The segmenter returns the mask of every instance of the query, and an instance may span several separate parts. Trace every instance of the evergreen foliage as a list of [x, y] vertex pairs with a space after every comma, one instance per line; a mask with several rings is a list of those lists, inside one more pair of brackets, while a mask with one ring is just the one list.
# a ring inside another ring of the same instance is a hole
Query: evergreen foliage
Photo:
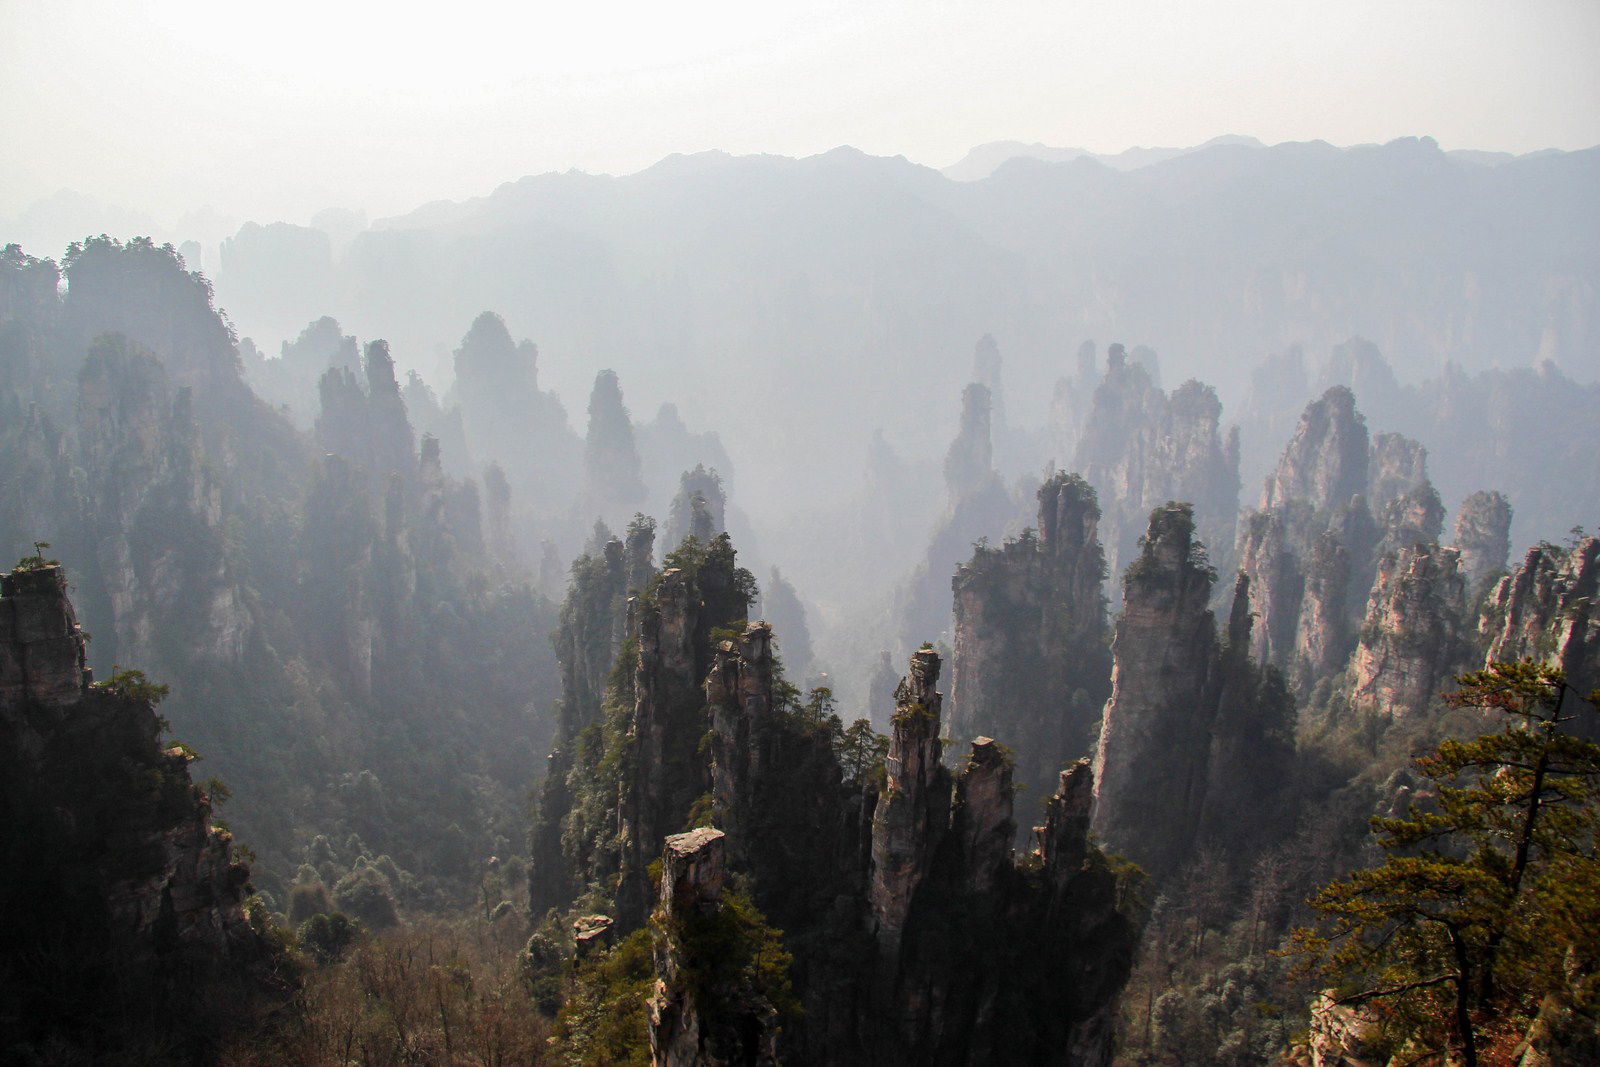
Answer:
[[1600, 989], [1594, 977], [1600, 958], [1600, 747], [1566, 731], [1573, 717], [1562, 712], [1567, 680], [1557, 669], [1527, 661], [1496, 664], [1462, 677], [1451, 704], [1490, 709], [1505, 716], [1502, 730], [1467, 741], [1445, 740], [1434, 753], [1417, 759], [1417, 771], [1429, 788], [1403, 815], [1372, 820], [1379, 844], [1390, 854], [1382, 865], [1361, 869], [1323, 888], [1312, 901], [1325, 921], [1295, 933], [1294, 951], [1334, 984], [1334, 1004], [1367, 1006], [1380, 1022], [1388, 1047], [1414, 1054], [1458, 1054], [1468, 1066], [1478, 1063], [1495, 1035], [1527, 1028], [1546, 1001], [1591, 1020], [1600, 1018]]

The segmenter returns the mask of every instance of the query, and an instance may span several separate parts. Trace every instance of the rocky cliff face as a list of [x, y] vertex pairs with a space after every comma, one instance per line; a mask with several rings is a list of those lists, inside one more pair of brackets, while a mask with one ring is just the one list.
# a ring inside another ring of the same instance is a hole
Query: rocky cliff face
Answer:
[[[536, 872], [535, 905], [562, 902], [563, 895], [592, 884], [613, 886], [617, 920], [624, 931], [641, 926], [650, 908], [649, 868], [666, 836], [685, 827], [694, 803], [711, 790], [712, 777], [702, 744], [710, 724], [704, 688], [720, 632], [744, 621], [755, 588], [751, 574], [736, 565], [731, 541], [724, 534], [705, 544], [690, 542], [667, 557], [668, 566], [626, 602], [626, 637], [599, 693], [588, 688], [594, 680], [563, 652], [563, 669], [572, 686], [563, 697], [562, 720], [582, 713], [582, 702], [597, 698], [598, 719], [586, 722], [574, 718], [552, 757], [535, 829], [535, 864]], [[591, 613], [570, 600], [563, 620], [600, 622], [607, 617], [604, 603]], [[608, 549], [607, 570], [626, 574], [628, 567], [621, 545]], [[595, 666], [603, 634], [594, 634], [582, 662]], [[601, 595], [608, 585], [602, 577], [587, 591]], [[642, 537], [629, 545], [643, 553], [648, 542]]]
[[[1020, 870], [1013, 854], [1013, 772], [1008, 755], [990, 738], [977, 739], [959, 776], [942, 767], [940, 661], [933, 650], [920, 650], [897, 689], [889, 750], [881, 771], [852, 758], [839, 720], [782, 684], [771, 626], [756, 622], [732, 638], [721, 632], [748, 607], [749, 577], [734, 568], [725, 536], [705, 549], [673, 553], [669, 566], [632, 605], [633, 649], [624, 648], [607, 689], [604, 724], [581, 732], [566, 783], [571, 804], [559, 834], [577, 886], [609, 887], [619, 929], [638, 924], [656, 900], [658, 986], [650, 1026], [658, 1063], [754, 1062], [774, 1051], [795, 1063], [1108, 1063], [1115, 1003], [1129, 969], [1134, 934], [1115, 906], [1115, 878], [1088, 839], [1088, 764], [1059, 779], [1037, 857]], [[768, 1001], [725, 989], [711, 998], [735, 1009], [707, 1012], [704, 998], [720, 979], [684, 981], [686, 973], [711, 974], [696, 929], [752, 930], [749, 904], [710, 905], [705, 890], [721, 870], [733, 871], [793, 955], [790, 977], [803, 1011], [785, 1018], [774, 1046]], [[644, 871], [664, 842], [663, 879], [653, 895]], [[735, 1016], [741, 1052], [731, 1058], [733, 1032], [715, 1030]], [[1068, 536], [1052, 517], [1051, 537]]]
[[[927, 642], [948, 640], [951, 623], [950, 576], [975, 542], [999, 535], [1013, 516], [1014, 502], [993, 464], [988, 389], [975, 383], [964, 391], [960, 429], [945, 459], [946, 493], [945, 513], [937, 522], [924, 559], [897, 594], [895, 612], [900, 622], [900, 643], [909, 650]], [[884, 494], [894, 491], [892, 486], [883, 486]]]
[[60, 567], [36, 559], [0, 577], [0, 859], [8, 874], [0, 883], [0, 906], [8, 918], [0, 949], [11, 964], [0, 977], [0, 1017], [14, 1053], [34, 1046], [76, 1049], [93, 1060], [139, 1054], [142, 1042], [169, 1042], [185, 1056], [199, 1055], [274, 991], [274, 952], [245, 916], [249, 871], [233, 854], [230, 834], [212, 825], [210, 798], [190, 782], [186, 750], [162, 747], [152, 701], [163, 693], [134, 672], [93, 686], [84, 655], [84, 642]]
[[1425, 542], [1383, 556], [1352, 665], [1352, 705], [1358, 712], [1386, 714], [1397, 718], [1423, 711], [1465, 663], [1468, 654], [1463, 621], [1466, 615], [1465, 588], [1458, 551]]
[[1508, 499], [1500, 492], [1480, 490], [1467, 497], [1462, 503], [1454, 525], [1454, 545], [1460, 554], [1462, 570], [1469, 596], [1475, 600], [1492, 576], [1497, 576], [1506, 571], [1509, 553], [1512, 510]]
[[958, 434], [947, 452], [944, 462], [944, 475], [950, 499], [958, 499], [977, 490], [993, 470], [992, 415], [992, 395], [987, 385], [975, 382], [968, 385], [963, 392]]
[[[1391, 585], [1379, 590], [1380, 564], [1393, 568], [1399, 558], [1436, 560], [1445, 510], [1427, 475], [1427, 452], [1419, 443], [1396, 433], [1380, 434], [1370, 440], [1350, 389], [1336, 385], [1305, 409], [1293, 437], [1263, 491], [1260, 509], [1247, 517], [1240, 532], [1240, 566], [1250, 580], [1251, 609], [1257, 617], [1251, 648], [1256, 661], [1283, 669], [1298, 697], [1308, 699], [1314, 687], [1345, 668], [1363, 636], [1375, 637], [1369, 601], [1393, 605], [1399, 591]], [[1423, 647], [1443, 641], [1455, 655], [1454, 638], [1445, 639], [1442, 631], [1459, 629], [1465, 604], [1459, 597], [1445, 596], [1442, 601], [1411, 605], [1421, 613], [1403, 623], [1433, 631], [1399, 632], [1395, 640], [1411, 649], [1412, 667], [1419, 683], [1446, 666], [1422, 669]], [[1385, 686], [1376, 675], [1401, 668], [1392, 648], [1382, 652], [1370, 641], [1362, 641], [1364, 702], [1370, 703]], [[1447, 620], [1427, 613], [1448, 605], [1454, 614]]]
[[658, 980], [649, 1007], [649, 1030], [652, 1061], [658, 1067], [723, 1067], [775, 1065], [778, 1011], [771, 1003], [748, 992], [716, 988], [704, 979], [693, 980], [687, 972], [694, 967], [703, 973], [717, 964], [696, 951], [696, 933], [727, 925], [722, 896], [728, 864], [726, 834], [712, 827], [669, 836], [664, 843], [659, 901], [660, 930], [655, 947]]
[[[631, 637], [630, 594], [642, 592], [653, 575], [654, 522], [643, 518], [629, 525], [625, 540], [607, 538], [597, 551], [583, 555], [572, 566], [571, 581], [561, 609], [559, 628], [551, 636], [561, 673], [562, 697], [556, 709], [557, 726], [530, 833], [530, 901], [534, 915], [569, 902], [579, 887], [574, 880], [574, 857], [562, 846], [563, 827], [570, 814], [576, 790], [570, 781], [581, 734], [600, 725], [606, 687], [623, 644]], [[597, 740], [591, 740], [589, 748], [598, 748]]]
[[162, 363], [144, 348], [121, 337], [104, 337], [93, 345], [78, 376], [78, 459], [88, 473], [84, 514], [92, 519], [98, 571], [108, 599], [115, 632], [104, 634], [117, 661], [140, 662], [171, 670], [193, 657], [237, 666], [256, 624], [231, 573], [223, 546], [220, 488], [201, 460], [202, 448], [189, 390], [173, 390]]
[[887, 764], [889, 776], [873, 821], [872, 862], [866, 893], [877, 951], [871, 988], [877, 1063], [1109, 1063], [1116, 1000], [1129, 965], [1133, 934], [1114, 906], [1115, 878], [1088, 839], [1091, 774], [1085, 761], [1060, 774], [1044, 827], [1037, 828], [1036, 878], [1020, 873], [1013, 856], [1013, 794], [1009, 759], [989, 737], [976, 738], [957, 777], [940, 766], [939, 658], [927, 649], [916, 653], [899, 689]]
[[887, 762], [887, 783], [876, 809], [873, 825], [872, 878], [867, 892], [880, 955], [889, 962], [897, 958], [912, 898], [927, 875], [935, 853], [948, 826], [951, 780], [941, 763], [942, 745], [940, 738], [942, 695], [936, 691], [940, 666], [939, 656], [928, 649], [913, 654], [910, 671], [898, 687]]
[[950, 727], [953, 737], [970, 739], [981, 734], [1008, 738], [1018, 751], [1017, 781], [1024, 798], [1047, 795], [1061, 766], [1087, 753], [1110, 685], [1110, 654], [1104, 590], [1105, 562], [1098, 536], [1100, 512], [1093, 488], [1081, 478], [1057, 473], [1038, 490], [1038, 528], [997, 548], [979, 547], [953, 579], [955, 619]]
[[352, 370], [335, 366], [324, 373], [319, 382], [320, 410], [314, 427], [318, 443], [325, 451], [342, 456], [365, 471], [375, 490], [380, 492], [393, 474], [409, 481], [415, 477], [417, 463], [415, 438], [401, 394], [387, 342], [378, 339], [367, 345], [363, 362], [364, 386]]
[[[1588, 537], [1566, 547], [1543, 543], [1530, 549], [1515, 572], [1501, 578], [1488, 596], [1480, 622], [1480, 638], [1487, 646], [1486, 661], [1531, 659], [1563, 668], [1569, 686], [1567, 698], [1575, 708], [1586, 694], [1600, 686], [1600, 537]], [[1592, 738], [1600, 735], [1600, 726], [1591, 714], [1576, 713], [1571, 728]]]
[[1096, 490], [1103, 513], [1102, 527], [1110, 572], [1119, 574], [1137, 554], [1137, 540], [1150, 509], [1172, 499], [1192, 502], [1206, 543], [1232, 548], [1238, 505], [1239, 484], [1237, 435], [1220, 432], [1221, 405], [1213, 389], [1191, 379], [1167, 396], [1140, 362], [1129, 360], [1122, 345], [1110, 346], [1106, 371], [1095, 391], [1093, 403], [1072, 464]]
[[1261, 511], [1292, 501], [1305, 501], [1317, 512], [1348, 502], [1353, 495], [1367, 492], [1370, 444], [1364, 420], [1355, 409], [1355, 395], [1346, 387], [1334, 387], [1306, 408], [1273, 475], [1267, 481], [1260, 502]]
[[1259, 670], [1244, 652], [1250, 644], [1249, 579], [1237, 581], [1226, 643], [1219, 641], [1209, 603], [1215, 576], [1195, 535], [1192, 513], [1187, 505], [1170, 504], [1152, 513], [1141, 556], [1124, 575], [1124, 609], [1113, 638], [1112, 695], [1105, 708], [1095, 763], [1095, 830], [1103, 840], [1139, 863], [1159, 883], [1205, 844], [1228, 850], [1247, 847], [1246, 836], [1259, 839], [1287, 829], [1278, 818], [1245, 819], [1248, 835], [1226, 813], [1238, 813], [1277, 793], [1292, 765], [1293, 705], [1274, 672]]

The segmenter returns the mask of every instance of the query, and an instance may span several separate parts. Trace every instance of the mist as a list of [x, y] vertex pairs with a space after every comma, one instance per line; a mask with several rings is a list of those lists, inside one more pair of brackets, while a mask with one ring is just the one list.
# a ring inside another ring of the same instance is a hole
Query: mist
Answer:
[[[996, 5], [926, 11], [904, 3], [550, 11], [107, 4], [0, 8], [0, 548], [0, 730], [2, 911], [27, 917], [0, 941], [0, 1026], [24, 1053], [73, 1061], [310, 1063], [429, 1062], [1328, 1064], [1403, 1054], [1582, 1062], [1592, 1048], [1600, 727], [1583, 695], [1600, 686], [1600, 73], [1600, 10], [1559, 0], [1519, 6], [1457, 5]], [[1343, 955], [1352, 879], [1423, 878], [1457, 944], [1400, 908]], [[1561, 755], [1549, 828], [1533, 835], [1543, 784], [1517, 793], [1535, 735]], [[1489, 830], [1449, 807], [1453, 794], [1496, 805]]]

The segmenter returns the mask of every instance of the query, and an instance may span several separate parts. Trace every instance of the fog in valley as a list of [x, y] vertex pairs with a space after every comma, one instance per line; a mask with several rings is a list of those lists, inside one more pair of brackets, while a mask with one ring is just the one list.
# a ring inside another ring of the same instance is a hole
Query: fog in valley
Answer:
[[0, 762], [4, 768], [0, 908], [24, 918], [0, 942], [0, 1060], [28, 1063], [543, 1063], [1582, 1064], [1600, 1055], [1600, 639], [1600, 74], [1600, 14], [1584, 3], [1208, 15], [1160, 4], [926, 13], [894, 5], [586, 14], [324, 12], [0, 7], [0, 90], [14, 115], [0, 168]]

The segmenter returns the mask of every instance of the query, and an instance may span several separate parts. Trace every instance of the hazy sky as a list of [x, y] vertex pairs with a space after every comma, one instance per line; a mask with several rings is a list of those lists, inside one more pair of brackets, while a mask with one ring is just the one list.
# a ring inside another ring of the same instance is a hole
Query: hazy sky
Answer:
[[623, 173], [672, 153], [709, 149], [806, 155], [844, 144], [942, 167], [981, 141], [1016, 139], [1115, 151], [1134, 145], [1188, 145], [1234, 131], [1272, 142], [1320, 138], [1343, 144], [1428, 133], [1446, 146], [1516, 150], [1600, 144], [1600, 0], [1019, 0], [679, 3], [396, 3], [206, 0], [0, 0], [0, 220], [17, 217], [33, 201], [67, 188], [169, 221], [207, 205], [226, 217], [305, 222], [319, 208], [344, 205], [382, 217], [433, 199], [477, 196], [524, 174], [572, 168]]

